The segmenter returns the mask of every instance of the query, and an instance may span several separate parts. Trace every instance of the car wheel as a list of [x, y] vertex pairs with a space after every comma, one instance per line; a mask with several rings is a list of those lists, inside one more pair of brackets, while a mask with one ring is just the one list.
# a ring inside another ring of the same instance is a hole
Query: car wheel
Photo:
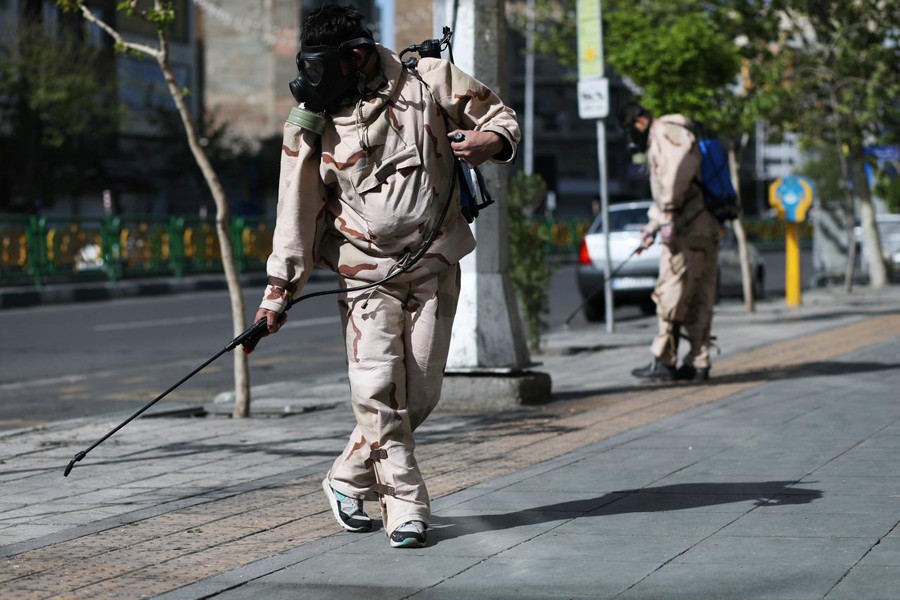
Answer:
[[599, 322], [605, 320], [605, 304], [601, 301], [592, 301], [594, 302], [589, 302], [584, 306], [583, 310], [585, 318], [588, 322]]

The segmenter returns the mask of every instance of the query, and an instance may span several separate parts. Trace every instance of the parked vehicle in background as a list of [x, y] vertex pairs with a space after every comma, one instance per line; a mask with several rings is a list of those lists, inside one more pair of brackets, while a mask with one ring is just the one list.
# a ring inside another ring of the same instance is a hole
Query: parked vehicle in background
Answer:
[[[647, 211], [652, 204], [652, 199], [610, 205], [609, 209], [611, 270], [615, 275], [611, 282], [616, 305], [637, 305], [646, 315], [655, 312], [655, 304], [651, 297], [659, 272], [660, 246], [658, 242], [638, 254], [631, 256], [640, 243], [642, 229], [647, 222]], [[583, 301], [592, 298], [585, 303], [583, 310], [586, 319], [593, 322], [603, 320], [605, 316], [603, 285], [605, 276], [605, 240], [602, 215], [599, 215], [591, 225], [580, 246], [576, 276], [578, 288]], [[743, 292], [739, 254], [736, 239], [730, 227], [725, 227], [720, 245], [718, 283], [718, 297], [742, 296]], [[755, 247], [748, 243], [754, 295], [757, 299], [763, 297], [765, 276], [763, 260]]]

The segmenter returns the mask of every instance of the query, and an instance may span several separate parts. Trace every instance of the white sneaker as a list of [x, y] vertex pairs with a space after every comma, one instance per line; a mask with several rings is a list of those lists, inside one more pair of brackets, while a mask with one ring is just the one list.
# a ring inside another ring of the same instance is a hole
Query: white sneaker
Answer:
[[427, 526], [424, 522], [418, 521], [408, 521], [395, 529], [390, 536], [390, 546], [396, 548], [400, 547], [415, 548], [424, 547], [426, 542], [426, 532]]
[[371, 530], [372, 526], [372, 521], [365, 513], [362, 508], [362, 501], [345, 495], [333, 489], [326, 478], [322, 484], [330, 506], [337, 521], [346, 530], [352, 532], [367, 532]]

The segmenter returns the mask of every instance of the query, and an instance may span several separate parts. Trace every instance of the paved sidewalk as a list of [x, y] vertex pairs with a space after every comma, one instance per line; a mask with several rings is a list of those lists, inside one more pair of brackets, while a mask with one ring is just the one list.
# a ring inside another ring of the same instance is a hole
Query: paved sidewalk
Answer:
[[88, 455], [66, 479], [61, 474], [70, 459], [117, 424], [119, 419], [86, 419], [8, 434], [0, 439], [0, 598], [13, 598], [350, 598], [896, 598], [900, 589], [900, 393], [900, 286], [876, 293], [809, 292], [798, 310], [771, 300], [750, 316], [737, 303], [717, 307], [715, 327], [721, 349], [708, 385], [637, 385], [627, 372], [648, 359], [647, 346], [655, 328], [652, 318], [618, 324], [615, 334], [587, 325], [552, 332], [539, 359], [553, 379], [555, 403], [498, 414], [436, 412], [420, 431], [418, 454], [435, 502], [428, 547], [417, 550], [390, 550], [382, 530], [367, 534], [339, 533], [321, 494], [320, 480], [347, 437], [352, 419], [342, 378], [326, 377], [257, 391], [253, 406], [261, 413], [291, 415], [248, 419], [155, 417], [138, 419]]

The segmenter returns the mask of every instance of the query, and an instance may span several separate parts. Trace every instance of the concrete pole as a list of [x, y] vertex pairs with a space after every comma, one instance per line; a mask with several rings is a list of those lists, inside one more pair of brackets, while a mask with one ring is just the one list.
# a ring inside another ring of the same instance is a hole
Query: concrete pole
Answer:
[[525, 81], [524, 97], [525, 101], [525, 108], [523, 134], [524, 157], [524, 174], [529, 175], [533, 174], [534, 154], [534, 82], [535, 58], [534, 46], [535, 26], [535, 0], [528, 0], [526, 11], [527, 26], [526, 33]]
[[[531, 364], [526, 341], [512, 286], [508, 276], [507, 167], [488, 162], [480, 167], [496, 204], [484, 210], [472, 226], [478, 241], [477, 249], [462, 260], [462, 291], [452, 336], [448, 370], [466, 370], [487, 369], [500, 372], [521, 370]], [[460, 68], [488, 86], [502, 97], [505, 92], [502, 81], [505, 40], [504, 3], [499, 0], [458, 0], [453, 49], [455, 62]]]
[[[441, 405], [446, 410], [499, 410], [523, 404], [539, 404], [552, 400], [550, 375], [527, 370], [532, 364], [508, 270], [507, 167], [488, 162], [480, 167], [495, 203], [482, 212], [472, 227], [478, 241], [477, 249], [462, 260], [462, 289], [453, 330]], [[454, 59], [459, 67], [487, 85], [502, 97], [506, 91], [502, 85], [505, 23], [503, 0], [459, 0], [446, 6], [459, 8], [455, 16]]]

